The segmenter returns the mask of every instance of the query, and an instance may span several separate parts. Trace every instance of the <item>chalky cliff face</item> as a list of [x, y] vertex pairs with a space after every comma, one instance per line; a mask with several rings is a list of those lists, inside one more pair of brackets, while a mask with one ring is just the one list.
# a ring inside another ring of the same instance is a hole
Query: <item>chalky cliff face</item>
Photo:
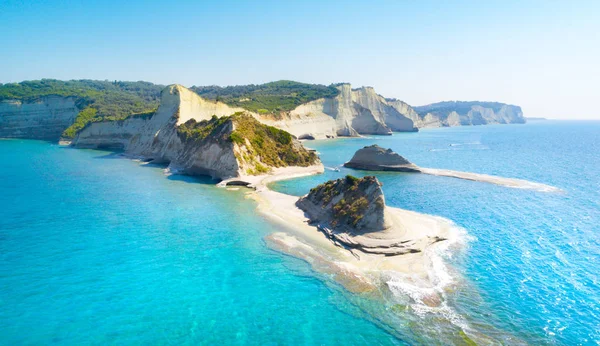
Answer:
[[337, 87], [340, 92], [336, 97], [320, 99], [303, 104], [276, 120], [261, 117], [261, 121], [285, 130], [300, 138], [324, 138], [342, 136], [356, 136], [373, 134], [382, 135], [390, 135], [392, 131], [407, 132], [417, 131], [412, 120], [400, 113], [370, 87], [365, 87], [353, 90], [349, 84], [342, 84]]
[[79, 110], [74, 97], [46, 96], [36, 100], [31, 101], [11, 100], [4, 100], [0, 101], [0, 137], [5, 138], [20, 138], [53, 140], [58, 140], [64, 130], [70, 126], [74, 121]]
[[418, 127], [435, 127], [458, 126], [480, 125], [493, 124], [522, 124], [526, 122], [520, 107], [496, 102], [473, 102], [452, 101], [448, 102], [442, 102], [414, 108], [417, 114], [410, 116]]
[[[308, 151], [284, 131], [268, 128], [249, 115], [244, 115], [242, 109], [230, 107], [222, 103], [205, 100], [193, 92], [179, 85], [168, 86], [162, 93], [160, 107], [152, 116], [132, 117], [119, 121], [94, 122], [82, 129], [72, 143], [76, 148], [104, 148], [124, 150], [128, 155], [135, 156], [154, 162], [169, 163], [171, 170], [192, 175], [208, 175], [214, 178], [223, 179], [243, 175], [268, 173], [271, 168], [289, 165], [310, 165], [318, 162], [316, 155]], [[265, 150], [274, 149], [288, 156], [274, 158], [273, 153]], [[252, 135], [251, 139], [243, 136]], [[276, 146], [272, 141], [278, 141]]]
[[[327, 87], [330, 93], [318, 95], [331, 95], [300, 104], [295, 109], [273, 113], [253, 112], [218, 102], [207, 100], [181, 86], [170, 86], [167, 93], [175, 96], [162, 95], [160, 108], [148, 123], [146, 110], [128, 111], [123, 114], [113, 114], [114, 110], [110, 109], [92, 121], [97, 121], [101, 118], [125, 119], [120, 121], [118, 135], [113, 134], [116, 125], [109, 121], [95, 123], [86, 128], [86, 132], [78, 140], [81, 146], [125, 147], [132, 152], [145, 154], [151, 149], [154, 156], [162, 156], [155, 148], [149, 148], [146, 141], [137, 146], [133, 137], [139, 134], [139, 139], [154, 135], [170, 118], [174, 108], [178, 108], [179, 113], [176, 125], [181, 124], [192, 118], [197, 120], [208, 119], [212, 115], [222, 116], [244, 111], [263, 123], [285, 130], [300, 139], [334, 138], [339, 136], [388, 135], [394, 132], [412, 132], [418, 128], [472, 125], [525, 123], [520, 107], [494, 102], [443, 102], [414, 108], [400, 100], [383, 98], [370, 87], [352, 88], [350, 83]], [[85, 123], [69, 132], [80, 119], [77, 114], [85, 108], [85, 96], [44, 96], [28, 100], [4, 99], [0, 101], [0, 137], [58, 140], [62, 135], [66, 138], [72, 138]], [[156, 101], [156, 90], [150, 88], [150, 93], [154, 93], [154, 100], [147, 100], [147, 94], [140, 95], [128, 89], [113, 89], [110, 97], [120, 94], [147, 104], [148, 110], [154, 108]], [[59, 88], [63, 95], [76, 92], [72, 90], [66, 91]], [[296, 97], [293, 91], [286, 97]], [[126, 115], [136, 113], [125, 120]], [[99, 92], [92, 88], [91, 92]], [[245, 105], [238, 102], [237, 106]]]

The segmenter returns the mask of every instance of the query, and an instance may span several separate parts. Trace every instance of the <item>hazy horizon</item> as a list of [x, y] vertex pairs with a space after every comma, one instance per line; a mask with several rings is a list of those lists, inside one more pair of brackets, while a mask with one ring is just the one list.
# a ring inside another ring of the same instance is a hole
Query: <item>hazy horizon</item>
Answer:
[[530, 1], [524, 4], [498, 2], [449, 4], [431, 2], [409, 3], [378, 1], [362, 4], [335, 1], [292, 3], [267, 2], [255, 3], [227, 1], [216, 4], [185, 2], [167, 5], [158, 1], [104, 2], [87, 4], [5, 1], [0, 4], [0, 28], [6, 33], [1, 39], [0, 63], [4, 68], [0, 76], [0, 84], [47, 78], [59, 79], [142, 80], [159, 84], [222, 85], [258, 84], [282, 79], [321, 84], [348, 82], [355, 87], [370, 86], [386, 97], [399, 99], [416, 106], [443, 101], [495, 101], [522, 106], [524, 116], [563, 119], [600, 119], [590, 106], [597, 96], [597, 81], [600, 77], [600, 22], [597, 17], [600, 4], [589, 1], [576, 4]]

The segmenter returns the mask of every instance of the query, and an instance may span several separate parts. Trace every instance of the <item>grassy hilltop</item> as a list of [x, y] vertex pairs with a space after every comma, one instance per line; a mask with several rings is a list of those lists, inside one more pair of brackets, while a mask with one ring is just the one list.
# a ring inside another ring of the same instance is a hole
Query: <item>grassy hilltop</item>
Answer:
[[46, 96], [56, 95], [76, 98], [76, 104], [80, 110], [73, 124], [65, 130], [62, 136], [66, 138], [73, 138], [79, 130], [83, 128], [89, 122], [105, 120], [122, 120], [134, 114], [147, 114], [155, 111], [159, 104], [160, 93], [164, 86], [146, 82], [133, 82], [82, 80], [61, 81], [50, 79], [44, 79], [35, 81], [26, 81], [19, 83], [0, 84], [0, 100], [13, 99], [25, 101], [33, 101]]
[[[63, 132], [62, 138], [72, 138], [90, 122], [113, 120], [122, 120], [132, 115], [149, 116], [159, 107], [161, 90], [166, 86], [141, 81], [137, 82], [82, 80], [63, 81], [51, 79], [43, 79], [18, 83], [0, 84], [0, 100], [13, 99], [25, 101], [33, 101], [46, 96], [56, 95], [76, 98], [76, 104], [80, 111], [72, 125]], [[262, 114], [272, 114], [276, 116], [282, 112], [289, 111], [304, 103], [321, 98], [336, 96], [339, 92], [333, 85], [329, 86], [302, 83], [291, 81], [277, 81], [264, 84], [221, 87], [217, 86], [195, 86], [190, 88], [203, 98], [223, 102], [231, 106], [240, 107], [250, 111]]]
[[306, 167], [318, 163], [318, 158], [315, 152], [307, 150], [301, 145], [288, 132], [261, 123], [253, 117], [242, 112], [238, 112], [230, 116], [220, 117], [214, 116], [209, 120], [198, 121], [191, 119], [177, 128], [179, 137], [186, 143], [195, 143], [199, 144], [206, 140], [214, 141], [218, 143], [231, 143], [237, 145], [240, 150], [234, 152], [238, 161], [248, 167], [245, 174], [255, 175], [267, 173], [273, 167], [300, 166]]
[[203, 97], [208, 99], [221, 101], [231, 106], [240, 107], [261, 114], [275, 114], [292, 110], [301, 104], [315, 100], [320, 98], [333, 97], [340, 93], [333, 85], [329, 86], [314, 84], [309, 84], [292, 81], [282, 80], [258, 85], [254, 85], [256, 84], [224, 87], [214, 86], [193, 86], [191, 89]]

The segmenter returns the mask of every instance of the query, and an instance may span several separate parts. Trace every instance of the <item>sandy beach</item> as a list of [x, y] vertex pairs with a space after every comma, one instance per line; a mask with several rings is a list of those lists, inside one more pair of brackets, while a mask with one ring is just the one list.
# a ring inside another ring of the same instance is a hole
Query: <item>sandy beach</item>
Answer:
[[367, 239], [356, 237], [357, 241], [380, 243], [406, 243], [410, 248], [418, 251], [401, 255], [389, 256], [368, 253], [355, 249], [350, 250], [336, 245], [314, 226], [309, 225], [303, 211], [295, 206], [298, 197], [269, 190], [267, 184], [275, 181], [322, 173], [323, 165], [307, 167], [291, 167], [276, 169], [271, 175], [261, 176], [242, 177], [221, 182], [221, 187], [233, 181], [250, 183], [254, 190], [247, 195], [258, 202], [257, 210], [268, 219], [281, 227], [281, 231], [268, 236], [267, 241], [270, 246], [280, 251], [305, 260], [312, 265], [315, 270], [333, 276], [335, 280], [351, 292], [362, 293], [381, 294], [381, 289], [386, 287], [390, 272], [406, 278], [413, 284], [428, 290], [431, 294], [422, 298], [424, 304], [436, 306], [440, 303], [440, 295], [430, 288], [438, 287], [440, 282], [433, 267], [436, 260], [431, 256], [437, 256], [436, 247], [447, 247], [448, 243], [456, 243], [460, 233], [457, 228], [450, 220], [391, 207], [386, 207], [394, 226]]
[[464, 172], [440, 169], [423, 168], [419, 167], [419, 171], [422, 173], [431, 175], [449, 177], [474, 181], [489, 183], [506, 187], [533, 190], [543, 192], [561, 192], [562, 190], [556, 187], [544, 184], [529, 181], [521, 179], [509, 178], [483, 174]]

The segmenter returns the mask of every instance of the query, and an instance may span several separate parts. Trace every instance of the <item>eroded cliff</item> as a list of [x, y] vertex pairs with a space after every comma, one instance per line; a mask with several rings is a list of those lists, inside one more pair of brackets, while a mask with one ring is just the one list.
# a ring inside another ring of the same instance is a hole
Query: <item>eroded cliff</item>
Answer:
[[365, 87], [353, 90], [350, 84], [342, 84], [337, 86], [339, 94], [332, 98], [323, 98], [303, 104], [291, 111], [275, 117], [260, 117], [261, 121], [286, 130], [300, 138], [323, 138], [341, 136], [356, 136], [373, 134], [382, 135], [388, 135], [395, 131], [404, 131], [411, 132], [416, 130], [412, 121], [388, 104], [386, 100], [375, 92], [373, 88]]
[[520, 107], [496, 102], [477, 102], [451, 101], [432, 104], [413, 108], [418, 113], [418, 117], [412, 117], [418, 127], [434, 127], [476, 125], [497, 124], [522, 124], [526, 122]]
[[4, 100], [0, 101], [0, 137], [7, 138], [27, 138], [32, 139], [55, 140], [59, 139], [63, 131], [71, 125], [79, 111], [74, 97], [51, 96], [45, 96], [33, 101], [9, 100]]
[[205, 100], [193, 92], [179, 85], [168, 86], [162, 93], [160, 106], [156, 112], [148, 117], [131, 117], [124, 120], [91, 123], [82, 130], [73, 141], [73, 146], [81, 148], [104, 148], [123, 149], [128, 155], [137, 156], [149, 161], [168, 163], [171, 170], [193, 175], [208, 175], [214, 178], [223, 179], [250, 174], [265, 174], [273, 167], [292, 165], [306, 166], [319, 162], [315, 153], [308, 151], [287, 132], [262, 124], [241, 109], [230, 107], [222, 103]]

